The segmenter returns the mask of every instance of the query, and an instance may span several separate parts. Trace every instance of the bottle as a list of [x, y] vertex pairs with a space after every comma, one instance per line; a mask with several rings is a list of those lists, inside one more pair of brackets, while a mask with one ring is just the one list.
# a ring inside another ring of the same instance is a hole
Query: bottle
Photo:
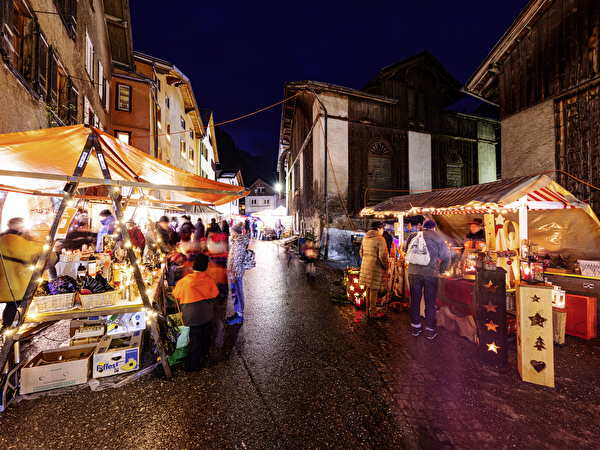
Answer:
[[80, 263], [77, 269], [77, 276], [80, 277], [85, 277], [87, 271], [85, 266], [81, 263]]
[[88, 262], [88, 274], [91, 276], [95, 276], [97, 272], [97, 268], [96, 259], [92, 253], [89, 257]]

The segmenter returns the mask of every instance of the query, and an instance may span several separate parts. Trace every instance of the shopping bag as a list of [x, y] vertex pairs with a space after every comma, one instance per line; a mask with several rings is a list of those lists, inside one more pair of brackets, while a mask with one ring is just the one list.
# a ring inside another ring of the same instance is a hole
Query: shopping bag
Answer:
[[416, 236], [411, 242], [408, 248], [405, 256], [405, 260], [410, 264], [415, 264], [424, 266], [428, 265], [430, 261], [430, 257], [425, 240], [423, 236], [423, 231], [419, 231]]

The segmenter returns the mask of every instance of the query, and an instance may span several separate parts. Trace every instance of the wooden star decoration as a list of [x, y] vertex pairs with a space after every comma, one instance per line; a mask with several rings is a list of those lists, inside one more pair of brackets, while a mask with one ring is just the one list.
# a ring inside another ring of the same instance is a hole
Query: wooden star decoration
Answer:
[[489, 300], [487, 305], [483, 305], [483, 306], [487, 311], [488, 312], [497, 312], [496, 308], [497, 308], [498, 305], [493, 305], [491, 302], [491, 300]]
[[547, 319], [542, 317], [539, 313], [535, 313], [537, 314], [534, 316], [529, 316], [529, 319], [532, 321], [531, 326], [539, 325], [537, 326], [543, 327], [544, 322], [548, 320]]
[[495, 218], [496, 225], [503, 225], [506, 219], [500, 214]]
[[543, 351], [541, 350], [546, 349], [545, 344], [543, 338], [539, 337], [538, 337], [534, 345], [534, 348], [537, 348], [538, 351]]
[[494, 353], [498, 353], [498, 351], [497, 351], [500, 347], [496, 345], [494, 341], [490, 344], [486, 344], [488, 348], [488, 351], [493, 351]]
[[485, 324], [487, 328], [487, 331], [492, 331], [497, 332], [497, 328], [500, 326], [498, 324], [494, 324], [492, 319], [490, 322], [486, 324]]
[[489, 283], [483, 286], [486, 287], [487, 291], [495, 292], [498, 286], [499, 285], [494, 285], [491, 280], [488, 282]]
[[539, 304], [540, 297], [537, 296], [537, 295], [533, 295], [535, 296], [531, 297], [532, 302], [538, 302]]

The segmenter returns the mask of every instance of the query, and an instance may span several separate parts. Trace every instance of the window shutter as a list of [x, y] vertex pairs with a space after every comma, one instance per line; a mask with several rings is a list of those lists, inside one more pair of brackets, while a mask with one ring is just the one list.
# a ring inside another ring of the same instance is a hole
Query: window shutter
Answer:
[[40, 96], [45, 98], [47, 91], [48, 62], [48, 46], [46, 38], [40, 28], [38, 23], [38, 29], [37, 33], [38, 37], [36, 71], [37, 75], [36, 86], [37, 91]]
[[13, 48], [12, 44], [13, 40], [13, 33], [12, 31], [13, 27], [14, 5], [13, 1], [4, 1], [0, 3], [0, 52], [2, 53], [4, 61], [8, 61], [12, 60], [12, 56]]
[[55, 105], [57, 104], [58, 96], [57, 77], [58, 79], [58, 58], [54, 52], [52, 47], [50, 47], [49, 54], [49, 68], [48, 81], [49, 81], [48, 94], [49, 102]]
[[86, 36], [85, 59], [85, 65], [86, 71], [90, 77], [91, 81], [94, 81], [94, 51], [93, 44], [89, 35], [87, 28], [86, 29]]
[[77, 124], [78, 95], [78, 91], [76, 87], [70, 79], [69, 82], [69, 86], [68, 109], [68, 121], [71, 126]]
[[103, 67], [101, 61], [98, 61], [98, 93], [101, 103], [103, 102], [103, 93], [104, 83], [103, 85], [104, 74]]
[[109, 95], [110, 89], [110, 84], [109, 84], [107, 79], [105, 77], [103, 81], [105, 87], [104, 90], [104, 106], [105, 110], [109, 111], [109, 99], [110, 93]]
[[89, 125], [89, 102], [86, 96], [84, 96], [83, 107], [83, 122], [85, 125]]
[[69, 0], [69, 8], [70, 14], [67, 18], [70, 28], [71, 36], [74, 40], [77, 35], [77, 6], [78, 0]]

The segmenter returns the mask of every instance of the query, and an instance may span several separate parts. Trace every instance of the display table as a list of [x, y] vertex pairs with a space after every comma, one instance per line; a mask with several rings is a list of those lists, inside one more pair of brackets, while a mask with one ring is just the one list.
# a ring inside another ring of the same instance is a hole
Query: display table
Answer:
[[465, 315], [476, 315], [477, 306], [475, 298], [474, 281], [458, 278], [453, 278], [440, 276], [438, 279], [438, 291], [436, 303], [441, 306], [447, 306]]

